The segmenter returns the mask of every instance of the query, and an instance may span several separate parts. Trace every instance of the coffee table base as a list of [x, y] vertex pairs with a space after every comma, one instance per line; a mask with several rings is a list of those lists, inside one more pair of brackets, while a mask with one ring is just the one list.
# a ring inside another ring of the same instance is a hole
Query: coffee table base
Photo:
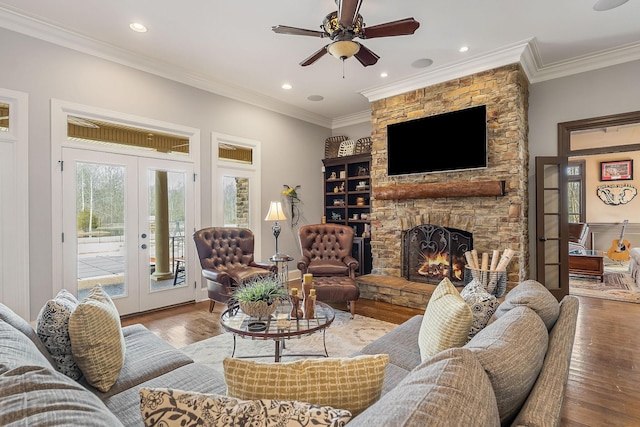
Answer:
[[[329, 357], [329, 355], [326, 346], [326, 336], [324, 328], [322, 331], [323, 339], [324, 354], [320, 353], [303, 353], [289, 354], [283, 355], [282, 350], [286, 348], [284, 339], [274, 339], [275, 346], [274, 362], [280, 362], [282, 357], [290, 357], [294, 356], [305, 357]], [[263, 355], [241, 356], [235, 356], [236, 346], [236, 336], [234, 333], [233, 338], [233, 348], [231, 356], [233, 358], [254, 358], [269, 357], [272, 355]]]

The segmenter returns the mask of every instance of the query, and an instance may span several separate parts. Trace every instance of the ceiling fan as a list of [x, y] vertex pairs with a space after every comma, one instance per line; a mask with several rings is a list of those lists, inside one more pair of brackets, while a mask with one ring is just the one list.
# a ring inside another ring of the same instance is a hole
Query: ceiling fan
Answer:
[[374, 65], [380, 57], [360, 43], [353, 41], [354, 38], [368, 39], [413, 34], [418, 28], [420, 24], [413, 17], [366, 27], [362, 17], [358, 12], [363, 0], [336, 0], [338, 11], [331, 12], [325, 17], [321, 26], [323, 31], [304, 29], [280, 25], [271, 28], [275, 33], [284, 34], [311, 36], [330, 39], [333, 41], [317, 51], [299, 64], [303, 66], [311, 65], [328, 52], [335, 57], [344, 60], [353, 56], [364, 66]]

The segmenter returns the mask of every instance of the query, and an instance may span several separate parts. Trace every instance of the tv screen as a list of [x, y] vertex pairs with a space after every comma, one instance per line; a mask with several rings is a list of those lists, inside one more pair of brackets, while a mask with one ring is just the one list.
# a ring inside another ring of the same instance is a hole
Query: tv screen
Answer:
[[486, 105], [478, 106], [428, 117], [387, 125], [387, 141], [388, 175], [397, 175], [439, 172], [483, 168], [487, 167]]

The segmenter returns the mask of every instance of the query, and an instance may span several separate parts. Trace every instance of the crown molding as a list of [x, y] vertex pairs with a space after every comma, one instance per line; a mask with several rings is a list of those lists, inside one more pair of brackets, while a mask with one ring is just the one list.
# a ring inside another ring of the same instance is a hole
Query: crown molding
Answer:
[[403, 93], [437, 84], [454, 79], [510, 64], [519, 62], [523, 52], [527, 47], [531, 40], [521, 41], [496, 50], [477, 55], [467, 60], [441, 67], [386, 85], [377, 86], [360, 92], [363, 95], [371, 102]]
[[371, 118], [371, 109], [343, 116], [333, 119], [331, 128], [334, 129], [362, 123], [366, 122], [370, 122]]
[[206, 91], [248, 104], [318, 125], [330, 129], [332, 122], [330, 118], [309, 112], [274, 99], [229, 83], [219, 81], [210, 76], [194, 73], [184, 68], [172, 66], [164, 62], [158, 61], [114, 46], [19, 13], [0, 5], [0, 27], [64, 47], [107, 60]]

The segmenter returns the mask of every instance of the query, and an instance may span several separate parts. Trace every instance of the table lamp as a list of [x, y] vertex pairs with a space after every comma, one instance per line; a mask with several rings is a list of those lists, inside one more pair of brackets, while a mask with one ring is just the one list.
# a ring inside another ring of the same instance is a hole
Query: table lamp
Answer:
[[281, 202], [271, 201], [269, 209], [264, 221], [275, 221], [275, 222], [272, 228], [275, 239], [275, 254], [276, 256], [280, 255], [278, 251], [278, 237], [280, 233], [281, 228], [278, 221], [286, 220], [287, 218], [284, 213]]

